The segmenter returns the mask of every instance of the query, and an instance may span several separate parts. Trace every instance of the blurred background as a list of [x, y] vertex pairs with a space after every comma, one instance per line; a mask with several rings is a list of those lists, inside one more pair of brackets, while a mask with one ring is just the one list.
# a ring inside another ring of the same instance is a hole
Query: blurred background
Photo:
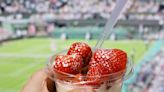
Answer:
[[[0, 0], [0, 92], [19, 92], [23, 86], [34, 72], [39, 69], [45, 67], [49, 56], [55, 53], [67, 48], [74, 42], [78, 41], [82, 41], [87, 43], [92, 47], [96, 44], [97, 40], [102, 32], [107, 19], [109, 18], [112, 11], [115, 6], [116, 0]], [[105, 48], [119, 48], [126, 51], [131, 58], [134, 62], [134, 73], [132, 77], [124, 82], [123, 88], [122, 92], [164, 92], [164, 72], [161, 70], [164, 70], [164, 0], [132, 0], [128, 2], [128, 3], [124, 12], [119, 18], [119, 20], [114, 29], [114, 31], [106, 40], [103, 46]]]

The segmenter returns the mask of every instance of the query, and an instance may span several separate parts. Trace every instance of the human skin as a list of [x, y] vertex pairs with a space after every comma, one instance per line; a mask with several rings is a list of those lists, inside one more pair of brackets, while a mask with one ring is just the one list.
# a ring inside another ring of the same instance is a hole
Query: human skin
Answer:
[[21, 92], [56, 92], [55, 85], [55, 83], [47, 77], [47, 74], [45, 73], [45, 69], [41, 69], [39, 70], [33, 74], [26, 84], [23, 86], [25, 87], [23, 87]]

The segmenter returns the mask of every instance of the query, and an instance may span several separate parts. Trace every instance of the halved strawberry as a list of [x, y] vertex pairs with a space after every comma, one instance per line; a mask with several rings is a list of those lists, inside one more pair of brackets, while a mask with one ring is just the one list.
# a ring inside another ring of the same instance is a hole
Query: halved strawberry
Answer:
[[74, 54], [72, 55], [60, 55], [56, 56], [53, 66], [54, 70], [58, 70], [56, 71], [61, 72], [72, 74], [76, 74], [79, 73], [82, 67], [82, 57], [80, 55]]
[[92, 51], [90, 47], [90, 46], [85, 43], [79, 42], [75, 42], [77, 43], [73, 43], [69, 49], [67, 54], [70, 55], [75, 54], [75, 53], [82, 56], [83, 60], [83, 66], [89, 65], [87, 64], [89, 63], [91, 56], [92, 58]]

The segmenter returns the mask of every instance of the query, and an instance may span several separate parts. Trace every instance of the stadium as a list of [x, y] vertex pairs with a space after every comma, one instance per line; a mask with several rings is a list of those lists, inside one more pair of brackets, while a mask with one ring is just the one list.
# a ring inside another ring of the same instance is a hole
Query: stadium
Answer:
[[[0, 92], [20, 92], [22, 88], [27, 82], [30, 77], [34, 73], [38, 70], [45, 67], [48, 59], [53, 54], [61, 51], [68, 48], [73, 42], [83, 42], [87, 43], [92, 47], [96, 46], [97, 41], [100, 37], [105, 25], [113, 10], [116, 5], [116, 0], [0, 0]], [[119, 17], [119, 19], [113, 30], [105, 41], [102, 47], [105, 48], [118, 48], [123, 50], [127, 52], [129, 57], [131, 57], [134, 64], [134, 70], [132, 75], [129, 79], [124, 81], [122, 89], [122, 92], [164, 92], [164, 71], [163, 73], [164, 65], [164, 0], [129, 0], [123, 12]]]

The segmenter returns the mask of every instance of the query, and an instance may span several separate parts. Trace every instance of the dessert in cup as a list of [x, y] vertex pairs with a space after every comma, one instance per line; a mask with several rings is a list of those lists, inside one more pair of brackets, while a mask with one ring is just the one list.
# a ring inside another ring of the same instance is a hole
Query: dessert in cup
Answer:
[[71, 45], [69, 49], [56, 54], [52, 56], [49, 60], [47, 64], [47, 73], [51, 79], [55, 82], [56, 86], [57, 92], [81, 92], [80, 90], [84, 90], [82, 92], [86, 92], [85, 90], [91, 90], [88, 92], [121, 92], [121, 89], [123, 81], [131, 72], [132, 70], [132, 65], [131, 61], [128, 60], [127, 54], [125, 51], [118, 49], [97, 49], [92, 51], [91, 47], [85, 43], [80, 42], [76, 42]]

